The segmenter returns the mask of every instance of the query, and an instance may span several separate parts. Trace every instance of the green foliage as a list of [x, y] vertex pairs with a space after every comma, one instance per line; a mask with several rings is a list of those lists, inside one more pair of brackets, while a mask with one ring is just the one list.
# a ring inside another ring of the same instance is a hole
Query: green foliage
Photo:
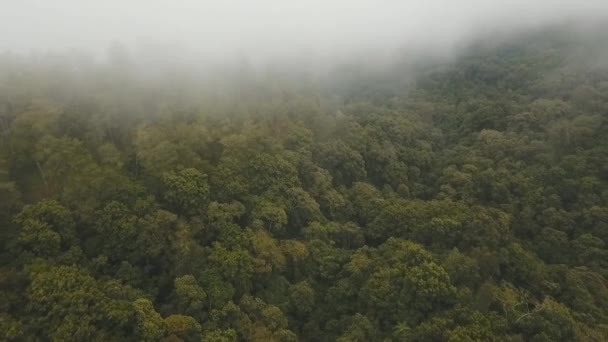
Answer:
[[165, 318], [165, 322], [169, 336], [169, 339], [177, 339], [183, 341], [201, 341], [201, 326], [193, 317], [181, 315], [172, 315]]
[[156, 80], [127, 65], [123, 50], [114, 47], [110, 64], [62, 65], [8, 54], [0, 56], [0, 335], [1, 341], [455, 341], [607, 341], [608, 333], [608, 70], [605, 65], [605, 33], [597, 42], [556, 28], [474, 45], [446, 64], [440, 61], [396, 62], [381, 73], [345, 68], [323, 77], [277, 73], [224, 72]]
[[137, 321], [137, 333], [142, 341], [160, 341], [167, 333], [167, 327], [168, 323], [173, 323], [173, 330], [176, 331], [180, 328], [175, 326], [177, 322], [164, 321], [159, 313], [157, 313], [149, 300], [145, 299], [137, 299], [133, 304], [134, 309]]
[[342, 142], [334, 142], [336, 143], [325, 144], [320, 146], [317, 159], [320, 166], [330, 171], [334, 179], [337, 184], [345, 184], [349, 185], [354, 182], [363, 180], [366, 176], [365, 163], [364, 159], [357, 151], [350, 148]]
[[207, 182], [206, 176], [195, 169], [190, 168], [175, 172], [171, 171], [163, 174], [161, 178], [162, 189], [161, 193], [161, 197], [170, 210], [182, 213], [189, 216], [198, 215], [206, 211], [206, 207], [209, 196], [209, 188]]
[[[366, 306], [374, 311], [378, 317], [388, 322], [405, 321], [409, 323], [417, 323], [428, 313], [447, 305], [454, 299], [455, 291], [447, 273], [442, 267], [435, 263], [430, 253], [420, 246], [405, 240], [397, 240], [392, 238], [375, 250], [370, 250], [368, 256], [355, 254], [352, 261], [346, 266], [352, 273], [352, 277], [362, 282], [358, 300]], [[362, 266], [360, 258], [369, 258]]]
[[129, 331], [134, 315], [130, 300], [137, 295], [136, 291], [115, 281], [98, 281], [82, 269], [70, 266], [56, 266], [51, 264], [41, 263], [30, 266], [27, 272], [31, 281], [27, 289], [28, 304], [26, 310], [38, 323], [34, 330], [44, 336], [50, 336], [56, 339], [62, 339], [62, 337], [96, 339], [106, 335], [116, 337], [125, 336]]
[[200, 315], [204, 307], [206, 301], [207, 295], [203, 289], [198, 284], [197, 280], [191, 275], [184, 275], [184, 276], [176, 278], [174, 282], [174, 300], [177, 312], [181, 312], [193, 315]]
[[18, 211], [21, 206], [21, 195], [18, 189], [14, 183], [4, 183], [0, 182], [0, 221], [4, 224], [8, 224], [11, 220], [12, 216]]
[[17, 341], [23, 337], [23, 328], [22, 323], [7, 314], [2, 314], [0, 317], [0, 329], [1, 333], [0, 337], [4, 340], [9, 341]]

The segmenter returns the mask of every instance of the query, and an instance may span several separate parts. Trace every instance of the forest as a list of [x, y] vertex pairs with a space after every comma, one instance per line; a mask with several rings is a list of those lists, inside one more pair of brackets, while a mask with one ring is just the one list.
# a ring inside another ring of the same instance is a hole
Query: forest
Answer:
[[583, 32], [555, 26], [492, 41], [478, 40], [451, 58], [425, 58], [373, 68], [345, 64], [320, 75], [296, 68], [258, 69], [247, 64], [211, 73], [178, 68], [141, 71], [120, 44], [110, 47], [106, 62], [96, 62], [77, 54], [0, 55], [0, 341], [353, 341], [608, 341], [608, 40], [608, 30]]

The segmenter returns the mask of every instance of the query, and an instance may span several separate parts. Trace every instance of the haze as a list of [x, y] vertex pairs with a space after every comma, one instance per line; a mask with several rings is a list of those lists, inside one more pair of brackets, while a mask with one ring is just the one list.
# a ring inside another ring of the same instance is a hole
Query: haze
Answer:
[[435, 0], [419, 1], [366, 0], [346, 1], [289, 1], [267, 0], [254, 1], [134, 0], [130, 1], [34, 0], [4, 1], [0, 15], [0, 50], [22, 53], [77, 50], [99, 55], [111, 42], [119, 42], [142, 55], [162, 51], [165, 59], [180, 58], [224, 60], [242, 56], [255, 60], [284, 59], [304, 56], [324, 60], [354, 56], [388, 55], [403, 48], [428, 48], [447, 51], [477, 34], [498, 31], [507, 32], [564, 20], [596, 17], [608, 11], [607, 2], [599, 0], [575, 1], [498, 1], [468, 0], [446, 1]]

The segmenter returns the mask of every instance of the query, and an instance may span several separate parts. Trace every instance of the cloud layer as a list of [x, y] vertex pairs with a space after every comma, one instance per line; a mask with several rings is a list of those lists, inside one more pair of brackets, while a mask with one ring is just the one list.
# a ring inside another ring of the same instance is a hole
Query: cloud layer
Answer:
[[384, 53], [408, 47], [432, 47], [448, 49], [475, 35], [496, 30], [514, 30], [574, 18], [586, 18], [608, 13], [608, 2], [601, 0], [559, 1], [555, 0], [511, 0], [507, 1], [483, 0], [323, 0], [294, 1], [284, 0], [226, 0], [206, 1], [184, 0], [104, 0], [27, 0], [11, 1], [5, 0], [0, 15], [0, 49], [20, 52], [77, 49], [95, 52], [103, 51], [112, 41], [119, 41], [134, 49], [151, 48], [190, 51], [193, 55], [217, 59], [228, 58], [241, 54], [260, 59], [295, 57], [306, 55], [322, 58], [331, 58], [353, 54]]

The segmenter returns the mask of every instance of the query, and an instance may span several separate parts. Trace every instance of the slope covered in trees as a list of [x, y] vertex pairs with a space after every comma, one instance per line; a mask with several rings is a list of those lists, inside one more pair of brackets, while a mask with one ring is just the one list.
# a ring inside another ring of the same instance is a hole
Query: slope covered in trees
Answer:
[[172, 70], [172, 77], [143, 77], [122, 61], [103, 65], [64, 56], [20, 57], [8, 54], [0, 56], [0, 242], [0, 339], [10, 341], [43, 340], [70, 341], [606, 341], [608, 337], [608, 70], [605, 63], [606, 36], [585, 39], [576, 33], [549, 30], [506, 40], [491, 46], [479, 44], [449, 63], [422, 65], [408, 75], [399, 65], [380, 75], [344, 68], [329, 81], [270, 72], [265, 74], [244, 70], [209, 82]]

